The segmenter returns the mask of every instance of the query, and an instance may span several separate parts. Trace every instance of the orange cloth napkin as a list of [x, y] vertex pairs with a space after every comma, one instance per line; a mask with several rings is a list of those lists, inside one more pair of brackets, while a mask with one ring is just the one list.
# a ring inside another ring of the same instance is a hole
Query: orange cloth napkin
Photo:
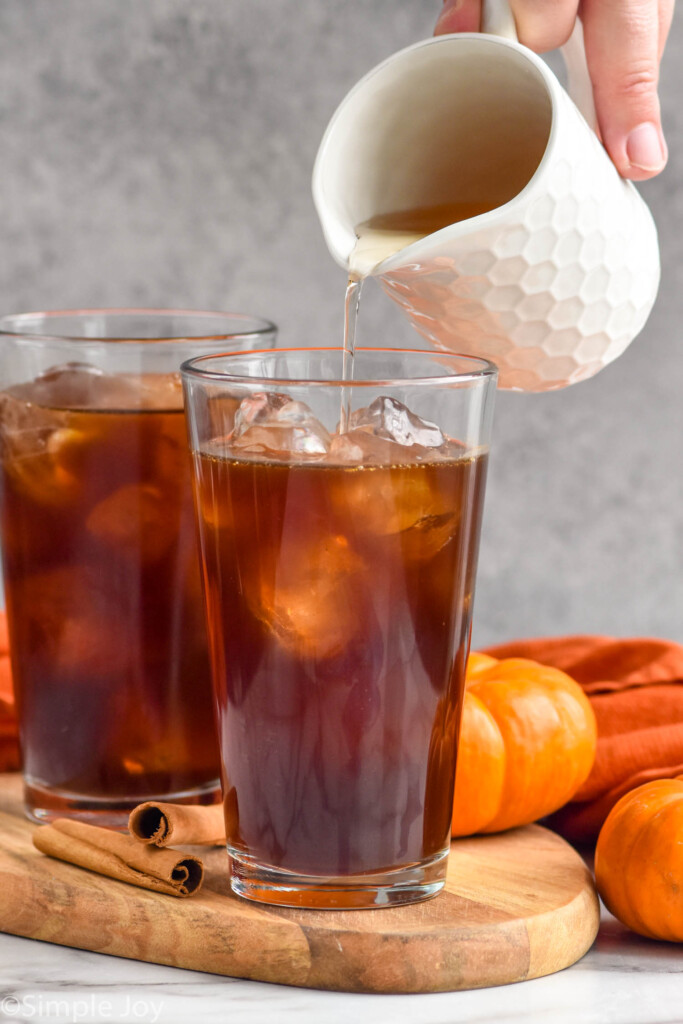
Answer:
[[6, 616], [5, 611], [0, 611], [0, 772], [15, 770], [19, 768], [20, 762], [19, 757], [18, 730], [12, 684]]
[[[598, 743], [595, 763], [590, 775], [573, 800], [549, 820], [551, 825], [572, 841], [590, 841], [595, 839], [610, 809], [625, 792], [652, 779], [683, 775], [683, 646], [669, 641], [650, 638], [616, 639], [608, 637], [579, 635], [567, 637], [519, 640], [489, 648], [486, 652], [496, 658], [525, 657], [563, 670], [580, 684], [590, 699], [598, 723]], [[10, 667], [6, 615], [0, 610], [0, 772], [19, 769], [18, 734]]]
[[573, 800], [549, 820], [550, 824], [569, 839], [575, 841], [593, 841], [609, 811], [624, 793], [652, 779], [673, 777], [683, 773], [683, 646], [669, 641], [649, 638], [615, 639], [606, 636], [576, 636], [515, 641], [487, 649], [487, 653], [497, 658], [526, 657], [563, 670], [580, 684], [589, 698], [597, 718], [598, 740], [595, 764], [590, 775]]

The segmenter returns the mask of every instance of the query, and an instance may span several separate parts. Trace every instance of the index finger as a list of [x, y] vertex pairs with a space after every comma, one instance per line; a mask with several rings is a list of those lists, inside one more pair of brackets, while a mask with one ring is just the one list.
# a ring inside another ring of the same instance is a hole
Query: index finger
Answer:
[[662, 130], [659, 101], [657, 92], [662, 29], [665, 38], [668, 27], [665, 11], [662, 17], [658, 0], [583, 0], [582, 11], [587, 61], [593, 87], [597, 115], [604, 144], [617, 168], [623, 176], [638, 180], [649, 178], [661, 171], [667, 160], [667, 149]]
[[444, 0], [443, 7], [436, 24], [434, 31], [435, 35], [460, 32], [479, 32], [481, 22], [481, 0]]

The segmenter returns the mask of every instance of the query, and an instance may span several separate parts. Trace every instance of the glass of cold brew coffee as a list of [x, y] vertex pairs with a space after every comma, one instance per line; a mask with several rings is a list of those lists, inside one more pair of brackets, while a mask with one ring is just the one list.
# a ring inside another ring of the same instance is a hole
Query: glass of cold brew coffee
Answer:
[[0, 531], [13, 672], [19, 715], [27, 813], [39, 822], [63, 815], [115, 826], [125, 825], [130, 808], [149, 798], [200, 803], [217, 799], [219, 766], [191, 492], [191, 476], [179, 367], [192, 354], [274, 345], [275, 329], [269, 322], [240, 315], [151, 310], [92, 310], [10, 316], [0, 320]]
[[182, 365], [189, 423], [213, 677], [217, 700], [227, 841], [233, 891], [252, 900], [295, 906], [347, 908], [395, 905], [429, 898], [443, 887], [449, 848], [455, 766], [496, 371], [484, 360], [420, 351], [356, 349], [351, 377], [348, 354], [341, 349], [302, 349], [206, 356]]

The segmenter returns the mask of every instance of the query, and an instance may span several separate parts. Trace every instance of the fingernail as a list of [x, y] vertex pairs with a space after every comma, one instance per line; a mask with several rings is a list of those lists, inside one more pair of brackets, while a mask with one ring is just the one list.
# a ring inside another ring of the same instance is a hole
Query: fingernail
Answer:
[[626, 153], [631, 166], [647, 171], [660, 171], [666, 162], [667, 156], [666, 149], [657, 126], [653, 123], [646, 122], [637, 126], [629, 135], [626, 142]]

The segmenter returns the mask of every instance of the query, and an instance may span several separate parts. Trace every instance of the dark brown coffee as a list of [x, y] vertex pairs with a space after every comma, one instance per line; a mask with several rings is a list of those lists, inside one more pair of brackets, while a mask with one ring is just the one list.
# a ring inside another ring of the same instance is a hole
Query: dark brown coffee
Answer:
[[17, 693], [28, 804], [56, 813], [79, 807], [131, 806], [144, 797], [209, 794], [218, 775], [218, 761], [191, 494], [190, 467], [180, 387], [176, 377], [111, 377], [75, 365], [53, 371], [34, 382], [13, 388], [0, 397], [3, 560], [14, 678]]
[[[449, 842], [457, 730], [462, 700], [469, 614], [485, 476], [486, 455], [459, 455], [453, 441], [452, 455], [404, 465], [335, 465], [332, 453], [320, 462], [293, 464], [202, 452], [196, 455], [197, 491], [210, 639], [219, 710], [229, 850], [240, 858], [302, 874], [327, 877], [380, 872], [442, 855]], [[368, 446], [383, 442], [356, 433]], [[215, 451], [225, 453], [225, 441], [217, 440]]]

